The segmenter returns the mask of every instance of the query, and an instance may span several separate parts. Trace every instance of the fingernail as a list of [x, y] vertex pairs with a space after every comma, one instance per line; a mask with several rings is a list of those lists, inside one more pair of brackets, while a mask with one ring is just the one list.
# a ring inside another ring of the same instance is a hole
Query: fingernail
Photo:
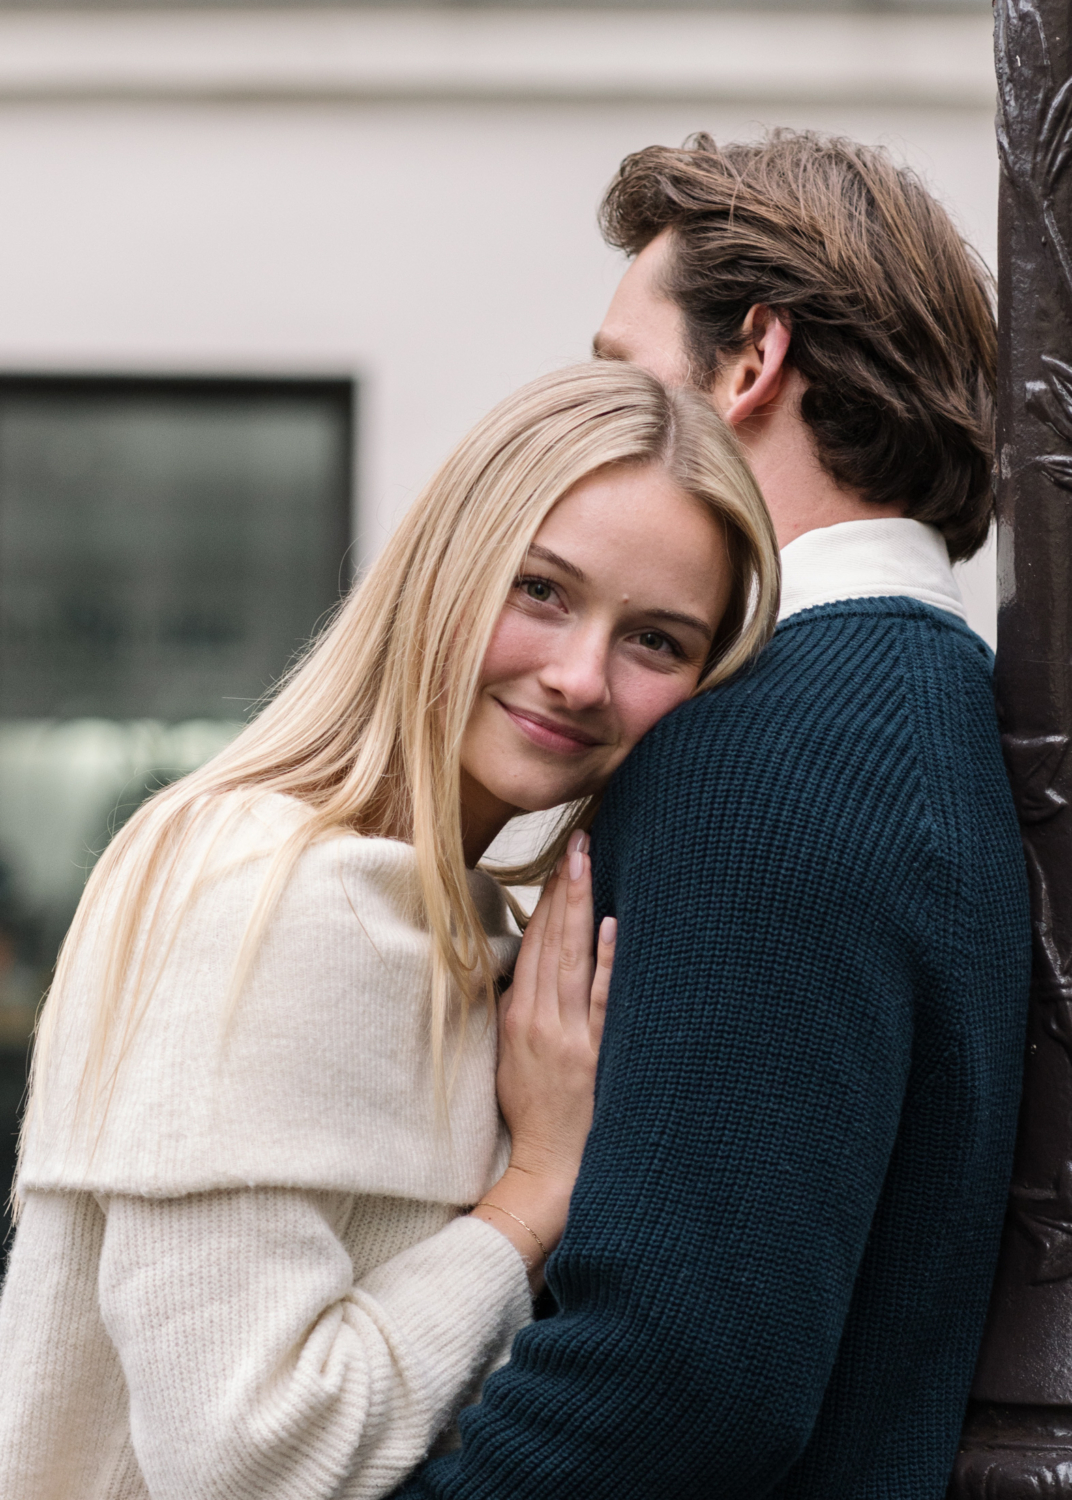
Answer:
[[590, 843], [590, 838], [588, 834], [582, 831], [581, 836], [581, 841], [578, 847], [580, 848], [581, 852], [586, 853], [589, 851]]
[[577, 880], [581, 878], [584, 868], [584, 858], [580, 850], [576, 849], [569, 855], [569, 872], [571, 880]]
[[617, 919], [611, 916], [605, 916], [600, 923], [599, 936], [600, 942], [609, 945], [615, 942], [617, 930]]
[[576, 829], [570, 834], [567, 845], [567, 849], [571, 854], [576, 851], [583, 851], [584, 847], [585, 836], [582, 830]]

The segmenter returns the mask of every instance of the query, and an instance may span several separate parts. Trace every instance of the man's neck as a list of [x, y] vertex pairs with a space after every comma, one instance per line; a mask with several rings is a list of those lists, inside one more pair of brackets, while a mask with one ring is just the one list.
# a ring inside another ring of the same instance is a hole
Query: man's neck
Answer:
[[807, 532], [849, 521], [904, 517], [904, 507], [898, 503], [878, 504], [866, 500], [856, 491], [839, 486], [820, 464], [811, 433], [799, 415], [799, 389], [793, 389], [800, 377], [791, 375], [788, 398], [765, 410], [761, 417], [743, 422], [736, 431], [771, 513], [780, 549]]
[[898, 505], [880, 505], [846, 496], [835, 488], [832, 494], [812, 497], [781, 491], [775, 486], [769, 489], [761, 478], [760, 483], [774, 522], [779, 549], [782, 550], [797, 538], [811, 531], [850, 521], [873, 520], [904, 517], [904, 508]]

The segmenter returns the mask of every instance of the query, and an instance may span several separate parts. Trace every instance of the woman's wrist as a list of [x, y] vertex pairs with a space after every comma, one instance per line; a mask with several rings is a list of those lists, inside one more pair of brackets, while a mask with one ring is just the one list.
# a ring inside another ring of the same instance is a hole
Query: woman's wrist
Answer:
[[558, 1178], [538, 1175], [512, 1164], [470, 1211], [471, 1215], [489, 1224], [514, 1245], [526, 1265], [532, 1290], [536, 1293], [542, 1285], [546, 1260], [556, 1247], [564, 1230], [572, 1185]]

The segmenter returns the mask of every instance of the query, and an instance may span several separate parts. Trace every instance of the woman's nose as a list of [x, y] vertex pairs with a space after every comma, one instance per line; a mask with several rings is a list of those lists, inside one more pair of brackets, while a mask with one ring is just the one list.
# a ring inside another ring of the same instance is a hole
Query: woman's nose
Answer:
[[539, 676], [545, 688], [561, 698], [566, 706], [574, 710], [589, 709], [604, 706], [610, 699], [609, 672], [610, 643], [602, 632], [590, 630], [573, 632], [559, 642], [559, 649], [545, 664]]

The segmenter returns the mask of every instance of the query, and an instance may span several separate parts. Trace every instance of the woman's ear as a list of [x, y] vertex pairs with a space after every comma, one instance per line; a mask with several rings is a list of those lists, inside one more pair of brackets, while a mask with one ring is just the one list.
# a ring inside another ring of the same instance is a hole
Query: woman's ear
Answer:
[[729, 425], [735, 428], [777, 399], [782, 389], [790, 340], [789, 328], [775, 310], [760, 304], [751, 307], [741, 329], [748, 341], [746, 347], [725, 366], [716, 380], [713, 393], [718, 410]]

